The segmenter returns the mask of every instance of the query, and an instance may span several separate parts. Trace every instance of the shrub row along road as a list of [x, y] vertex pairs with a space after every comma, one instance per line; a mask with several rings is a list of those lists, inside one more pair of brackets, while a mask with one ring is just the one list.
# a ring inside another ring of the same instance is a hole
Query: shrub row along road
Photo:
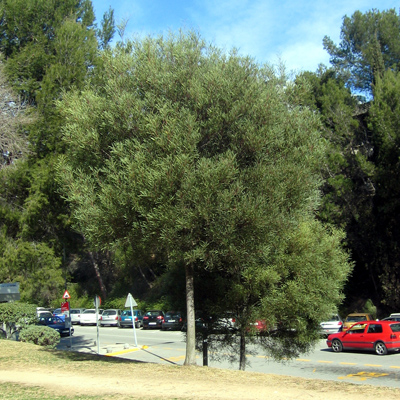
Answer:
[[[374, 353], [360, 352], [353, 352], [333, 353], [326, 345], [325, 340], [321, 340], [311, 354], [304, 354], [294, 360], [279, 363], [265, 357], [259, 349], [251, 348], [252, 355], [248, 356], [249, 364], [245, 370], [257, 372], [270, 373], [307, 378], [341, 381], [360, 384], [366, 384], [393, 387], [400, 387], [400, 353], [391, 353], [386, 356], [379, 356]], [[97, 328], [93, 326], [75, 326], [75, 332], [72, 338], [63, 337], [58, 348], [68, 351], [72, 344], [72, 350], [97, 353], [99, 348], [100, 354], [147, 362], [154, 362], [164, 364], [183, 364], [185, 357], [185, 336], [182, 332], [171, 331], [149, 330], [136, 329], [136, 335], [138, 347], [135, 347], [135, 341], [133, 329], [119, 329], [115, 327], [99, 327], [99, 345], [97, 345]], [[209, 354], [208, 366], [213, 367], [233, 370], [238, 369], [238, 362], [231, 364], [226, 360], [216, 361], [212, 359], [212, 354]], [[198, 365], [202, 365], [203, 359], [202, 353], [198, 353], [197, 358]]]

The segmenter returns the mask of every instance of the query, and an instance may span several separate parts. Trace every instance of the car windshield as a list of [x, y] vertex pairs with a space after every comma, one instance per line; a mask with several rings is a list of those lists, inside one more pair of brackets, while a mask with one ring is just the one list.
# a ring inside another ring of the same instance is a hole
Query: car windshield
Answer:
[[179, 313], [171, 312], [173, 313], [168, 313], [166, 314], [166, 318], [180, 318], [181, 316], [181, 314]]
[[76, 310], [72, 309], [71, 311], [70, 309], [70, 314], [79, 314], [80, 312], [80, 310]]
[[339, 321], [340, 319], [338, 315], [332, 315], [330, 319], [328, 320], [331, 321]]
[[85, 309], [84, 314], [95, 314], [95, 310], [86, 310]]
[[115, 315], [118, 313], [114, 310], [108, 310], [104, 311], [102, 315], [104, 316], [111, 315]]
[[159, 311], [150, 311], [145, 315], [150, 316], [156, 316], [161, 315], [161, 312]]
[[131, 316], [131, 311], [129, 310], [125, 310], [122, 312], [122, 316]]
[[348, 316], [347, 318], [347, 322], [357, 322], [366, 320], [366, 316], [364, 315], [360, 315], [362, 316]]

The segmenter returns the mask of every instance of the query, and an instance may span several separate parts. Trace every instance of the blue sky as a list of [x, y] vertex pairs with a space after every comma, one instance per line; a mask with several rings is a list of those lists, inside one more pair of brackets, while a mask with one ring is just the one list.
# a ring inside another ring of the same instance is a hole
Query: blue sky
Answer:
[[249, 55], [259, 63], [277, 64], [281, 60], [289, 71], [315, 71], [320, 63], [329, 65], [329, 56], [323, 48], [322, 39], [326, 34], [337, 44], [340, 40], [340, 31], [343, 16], [350, 16], [357, 10], [365, 12], [375, 8], [381, 11], [395, 8], [399, 12], [399, 2], [392, 0], [338, 0], [334, 1], [314, 0], [299, 1], [293, 0], [188, 0], [184, 1], [172, 0], [92, 0], [97, 22], [101, 21], [103, 15], [110, 7], [114, 9], [114, 15], [117, 24], [124, 20], [129, 20], [125, 33], [126, 39], [149, 35], [156, 36], [183, 28], [196, 30], [206, 41], [228, 51], [235, 46], [242, 55]]

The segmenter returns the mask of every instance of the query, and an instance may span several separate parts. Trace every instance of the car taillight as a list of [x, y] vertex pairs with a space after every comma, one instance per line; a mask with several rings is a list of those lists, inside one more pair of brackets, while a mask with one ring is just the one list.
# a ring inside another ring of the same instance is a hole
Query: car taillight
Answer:
[[122, 321], [122, 317], [119, 317], [119, 321]]
[[102, 316], [101, 317], [100, 315], [99, 320], [102, 320]]
[[234, 318], [232, 318], [232, 322], [235, 323], [236, 321], [236, 319]]
[[148, 316], [144, 316], [143, 319], [147, 319], [146, 320], [150, 318]]
[[179, 318], [179, 322], [182, 322], [182, 318]]
[[340, 326], [344, 325], [343, 324], [341, 321], [337, 324]]
[[137, 316], [134, 318], [136, 322], [137, 320], [138, 322], [138, 317]]
[[117, 317], [116, 315], [115, 320], [118, 320], [118, 316]]
[[157, 319], [163, 320], [165, 318], [162, 316], [157, 316]]

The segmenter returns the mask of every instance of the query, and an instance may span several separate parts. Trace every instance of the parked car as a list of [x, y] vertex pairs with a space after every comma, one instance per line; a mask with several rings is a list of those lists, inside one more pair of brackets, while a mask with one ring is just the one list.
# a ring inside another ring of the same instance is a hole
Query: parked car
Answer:
[[[121, 328], [128, 327], [132, 327], [133, 329], [131, 309], [125, 309], [127, 310], [123, 310], [119, 319], [119, 327]], [[140, 328], [143, 324], [143, 311], [141, 310], [133, 310], [133, 312], [135, 320], [135, 328]]]
[[64, 315], [61, 311], [61, 308], [58, 308], [54, 310], [53, 311], [52, 315], [55, 316], [59, 317], [60, 318], [64, 321], [65, 321], [65, 313]]
[[[96, 309], [85, 309], [81, 315], [80, 324], [83, 325], [96, 325], [98, 321], [96, 319]], [[102, 313], [103, 313], [103, 309], [99, 309], [98, 312], [98, 317], [99, 319]]]
[[335, 352], [340, 352], [346, 349], [352, 349], [373, 350], [379, 355], [385, 355], [389, 351], [400, 350], [400, 323], [395, 321], [377, 321], [371, 320], [369, 321], [361, 321], [354, 324], [347, 330], [334, 334], [329, 335], [327, 339], [327, 345]]
[[366, 313], [350, 313], [346, 318], [343, 323], [343, 327], [342, 329], [343, 331], [347, 329], [355, 323], [358, 322], [362, 321], [366, 321], [373, 320], [372, 316], [370, 314]]
[[267, 324], [265, 320], [256, 320], [255, 322], [250, 324], [252, 328], [253, 328], [259, 333], [267, 332], [268, 330]]
[[178, 311], [168, 311], [165, 315], [161, 327], [162, 330], [182, 330], [182, 329], [184, 322], [184, 316], [182, 312]]
[[332, 314], [331, 318], [327, 321], [325, 321], [320, 323], [320, 331], [321, 335], [327, 336], [327, 335], [340, 332], [343, 328], [343, 322], [339, 315], [337, 314]]
[[234, 331], [236, 328], [236, 320], [235, 316], [232, 312], [228, 311], [223, 315], [217, 318], [211, 318], [211, 320], [208, 325], [209, 330], [210, 330], [215, 333], [224, 333]]
[[400, 313], [394, 313], [390, 314], [390, 316], [383, 319], [382, 320], [396, 321], [400, 321]]
[[105, 309], [99, 318], [100, 320], [100, 326], [107, 326], [105, 325], [114, 326], [119, 326], [121, 314], [121, 310], [119, 309], [107, 309], [106, 311]]
[[41, 325], [47, 326], [57, 331], [62, 336], [69, 336], [70, 334], [70, 329], [71, 331], [71, 336], [74, 332], [74, 327], [68, 328], [65, 325], [65, 321], [64, 321], [60, 318], [56, 316], [52, 316], [48, 317], [44, 316], [39, 318], [38, 324]]
[[81, 316], [81, 315], [85, 310], [85, 308], [74, 308], [70, 310], [70, 316], [72, 325], [73, 324], [80, 324]]
[[38, 307], [36, 311], [37, 317], [49, 317], [53, 316], [52, 312], [48, 309], [42, 307]]
[[144, 316], [143, 317], [143, 329], [154, 328], [160, 328], [162, 327], [162, 323], [164, 319], [164, 312], [160, 310], [153, 310], [146, 312]]

